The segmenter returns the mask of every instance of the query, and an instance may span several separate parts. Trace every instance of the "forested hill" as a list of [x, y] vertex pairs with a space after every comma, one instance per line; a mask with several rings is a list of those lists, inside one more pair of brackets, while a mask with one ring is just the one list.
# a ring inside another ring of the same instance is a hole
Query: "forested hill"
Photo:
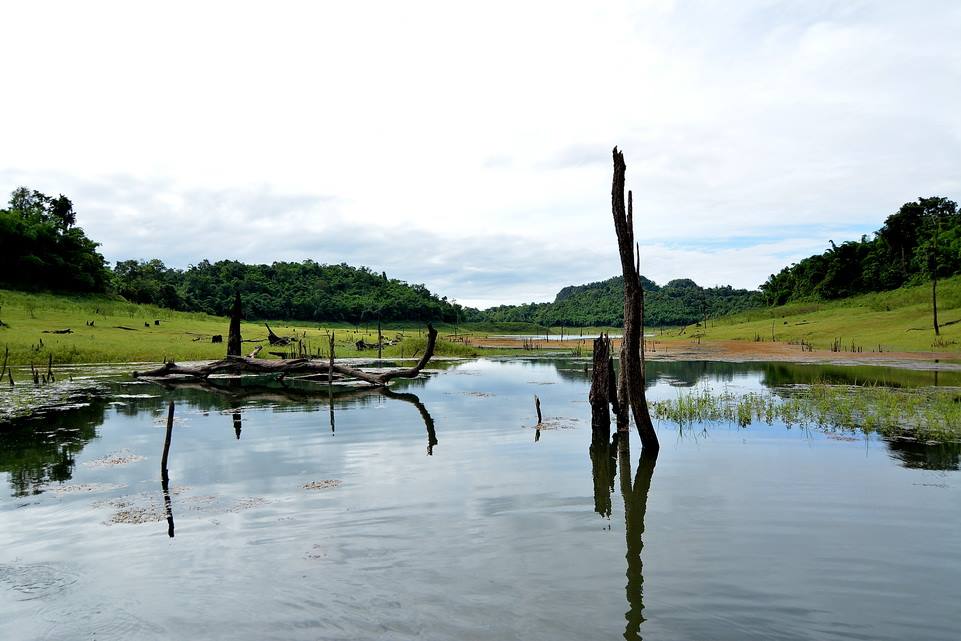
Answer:
[[[623, 278], [618, 276], [607, 280], [583, 285], [566, 287], [559, 291], [553, 302], [494, 307], [483, 312], [491, 322], [530, 322], [548, 326], [620, 326], [623, 322]], [[745, 310], [762, 304], [758, 292], [733, 288], [729, 286], [702, 288], [690, 279], [673, 280], [662, 287], [642, 276], [641, 280], [645, 291], [645, 322], [651, 326], [670, 326], [692, 324], [706, 317], [713, 317]]]
[[466, 310], [455, 303], [431, 293], [425, 286], [388, 278], [386, 274], [342, 264], [327, 265], [308, 260], [299, 263], [285, 262], [252, 265], [226, 260], [213, 263], [205, 260], [185, 270], [168, 268], [159, 259], [147, 262], [127, 261], [118, 263], [113, 271], [113, 280], [117, 293], [134, 302], [152, 303], [173, 309], [224, 315], [228, 313], [236, 290], [241, 292], [245, 314], [248, 318], [354, 322], [371, 321], [428, 320], [452, 322], [462, 319]]
[[204, 260], [184, 270], [167, 267], [160, 260], [120, 262], [111, 270], [97, 250], [98, 245], [76, 226], [76, 214], [70, 199], [62, 195], [56, 198], [21, 186], [12, 193], [8, 207], [0, 209], [0, 286], [15, 289], [119, 294], [132, 302], [153, 304], [177, 310], [226, 315], [236, 290], [241, 292], [246, 317], [252, 319], [325, 320], [356, 322], [379, 319], [387, 321], [409, 320], [458, 321], [475, 312], [430, 292], [425, 286], [388, 278], [385, 273], [343, 264], [327, 265], [308, 260], [300, 263], [278, 262], [268, 265], [251, 265], [226, 260], [212, 263]]
[[832, 241], [824, 253], [808, 257], [770, 276], [760, 288], [767, 303], [776, 305], [799, 300], [831, 300], [871, 292], [891, 290], [961, 273], [961, 214], [956, 203], [943, 197], [929, 197], [906, 203], [895, 213], [888, 216], [880, 230], [869, 236], [837, 245]]

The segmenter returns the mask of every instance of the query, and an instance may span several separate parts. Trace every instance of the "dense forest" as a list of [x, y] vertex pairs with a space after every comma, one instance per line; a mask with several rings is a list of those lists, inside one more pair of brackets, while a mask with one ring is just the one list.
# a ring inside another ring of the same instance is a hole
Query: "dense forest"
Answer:
[[[569, 286], [562, 289], [551, 303], [532, 303], [524, 305], [494, 307], [483, 312], [489, 320], [497, 322], [518, 321], [530, 322], [548, 326], [620, 326], [623, 321], [623, 278], [618, 276], [607, 280], [578, 286]], [[690, 279], [673, 280], [662, 287], [642, 276], [641, 280], [645, 293], [645, 322], [651, 326], [671, 326], [691, 324], [708, 317], [713, 317], [744, 310], [762, 304], [758, 293], [728, 286], [703, 288]]]
[[103, 257], [96, 250], [98, 244], [89, 239], [80, 228], [75, 226], [76, 218], [72, 202], [62, 194], [55, 198], [21, 187], [12, 192], [8, 208], [0, 210], [0, 284], [19, 289], [51, 289], [86, 292], [102, 292], [107, 288], [110, 276]]
[[268, 265], [252, 265], [225, 260], [212, 263], [206, 260], [184, 270], [167, 267], [159, 260], [143, 261], [119, 261], [113, 271], [113, 284], [117, 293], [134, 302], [153, 303], [174, 309], [224, 315], [228, 313], [236, 290], [240, 290], [247, 318], [302, 320], [326, 320], [358, 322], [380, 319], [387, 321], [408, 320], [430, 320], [452, 322], [464, 319], [466, 313], [473, 311], [431, 293], [425, 286], [388, 278], [385, 273], [376, 273], [365, 267], [356, 268], [345, 264], [326, 265], [307, 260], [300, 263], [278, 262]]
[[184, 270], [167, 267], [160, 260], [118, 262], [112, 271], [97, 250], [98, 244], [87, 237], [77, 223], [73, 203], [64, 195], [54, 198], [22, 186], [12, 193], [8, 208], [0, 210], [0, 285], [16, 289], [70, 292], [116, 293], [133, 302], [154, 304], [172, 309], [226, 315], [235, 291], [241, 291], [247, 317], [266, 319], [363, 321], [372, 319], [457, 321], [472, 313], [444, 297], [438, 297], [422, 285], [411, 285], [363, 267], [319, 264], [310, 260], [299, 263], [280, 262], [269, 265], [248, 265], [235, 261], [201, 262]]
[[770, 276], [760, 288], [766, 303], [774, 305], [797, 300], [822, 300], [843, 298], [861, 293], [894, 289], [906, 285], [915, 285], [935, 277], [941, 278], [961, 273], [961, 217], [956, 203], [942, 197], [931, 197], [904, 204], [898, 211], [887, 218], [882, 228], [872, 235], [837, 245], [831, 240], [828, 251], [804, 259]]

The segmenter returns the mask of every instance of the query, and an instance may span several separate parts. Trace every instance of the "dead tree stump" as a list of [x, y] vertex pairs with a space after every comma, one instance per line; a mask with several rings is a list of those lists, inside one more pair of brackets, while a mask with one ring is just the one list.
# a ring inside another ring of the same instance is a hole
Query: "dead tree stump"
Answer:
[[610, 376], [610, 341], [603, 333], [598, 338], [593, 340], [593, 361], [592, 382], [589, 394], [589, 400], [592, 411], [592, 441], [597, 443], [602, 442], [606, 444], [610, 438], [610, 402], [609, 395], [611, 387]]
[[240, 326], [242, 310], [239, 291], [237, 290], [231, 312], [228, 336], [227, 345], [227, 356], [241, 356], [241, 340]]

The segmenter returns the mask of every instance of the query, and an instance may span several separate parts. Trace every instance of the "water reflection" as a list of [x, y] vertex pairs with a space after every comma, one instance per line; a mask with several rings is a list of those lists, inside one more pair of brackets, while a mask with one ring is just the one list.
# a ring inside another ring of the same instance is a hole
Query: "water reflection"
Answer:
[[891, 457], [907, 468], [930, 470], [957, 471], [961, 462], [961, 443], [925, 443], [907, 439], [891, 439], [886, 442]]
[[592, 465], [594, 492], [594, 510], [600, 515], [606, 518], [611, 517], [612, 507], [612, 495], [616, 473], [617, 433], [615, 433], [615, 443], [611, 444], [603, 441], [596, 441], [591, 444], [589, 450]]
[[627, 439], [623, 439], [618, 452], [620, 487], [624, 502], [626, 540], [627, 582], [625, 587], [628, 609], [625, 614], [626, 622], [624, 637], [630, 641], [641, 639], [640, 628], [645, 619], [644, 615], [643, 590], [644, 582], [642, 553], [648, 497], [657, 456], [642, 451], [632, 485], [631, 476], [630, 452]]
[[[335, 410], [345, 406], [365, 406], [385, 397], [414, 404], [426, 429], [428, 455], [433, 455], [437, 440], [434, 421], [423, 402], [411, 391], [427, 384], [430, 378], [403, 381], [403, 392], [329, 385], [306, 381], [226, 378], [209, 380], [207, 385], [198, 382], [131, 385], [122, 379], [113, 387], [113, 394], [123, 394], [122, 404], [110, 405], [111, 398], [89, 398], [84, 405], [47, 413], [40, 417], [0, 425], [0, 473], [6, 473], [14, 496], [38, 494], [50, 483], [71, 481], [77, 456], [98, 435], [98, 428], [113, 411], [126, 416], [157, 412], [169, 399], [203, 412], [229, 412], [235, 439], [242, 437], [244, 412], [259, 407], [301, 412], [326, 411], [331, 432], [335, 432]], [[647, 361], [648, 388], [692, 385], [707, 381], [740, 381], [747, 385], [774, 386], [820, 381], [842, 384], [863, 383], [905, 387], [961, 384], [959, 372], [935, 372], [882, 367], [771, 363], [731, 363]], [[882, 439], [894, 459], [904, 467], [931, 470], [958, 470], [961, 466], [961, 444], [932, 444]], [[516, 368], [550, 370], [560, 380], [584, 384], [567, 392], [571, 397], [550, 399], [555, 408], [575, 398], [583, 401], [589, 381], [584, 359], [556, 359], [552, 360], [519, 360], [491, 364], [484, 374], [495, 385], [500, 372]], [[609, 514], [609, 501], [602, 490], [610, 484], [604, 465], [614, 455], [601, 446], [591, 448], [591, 460], [597, 459], [598, 475], [595, 480], [596, 506], [599, 514]], [[518, 413], [529, 413], [528, 398], [518, 401]], [[542, 430], [534, 430], [533, 440], [539, 441]]]
[[433, 449], [438, 443], [433, 419], [427, 409], [416, 394], [408, 392], [403, 393], [394, 391], [388, 388], [378, 388], [378, 391], [384, 396], [391, 399], [407, 402], [413, 404], [417, 409], [425, 426], [427, 434], [427, 453], [429, 456], [433, 454]]
[[0, 426], [0, 472], [8, 473], [13, 495], [19, 497], [42, 492], [45, 486], [52, 482], [64, 482], [71, 479], [75, 465], [75, 458], [91, 440], [97, 437], [97, 428], [103, 423], [107, 402], [102, 399], [93, 399], [85, 406], [58, 412], [52, 412], [37, 418], [20, 420], [5, 426]]

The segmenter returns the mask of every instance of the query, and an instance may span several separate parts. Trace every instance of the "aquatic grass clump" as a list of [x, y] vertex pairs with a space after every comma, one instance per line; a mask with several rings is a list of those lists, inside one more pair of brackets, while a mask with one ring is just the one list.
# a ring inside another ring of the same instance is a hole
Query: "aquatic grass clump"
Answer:
[[718, 392], [706, 388], [680, 394], [677, 398], [653, 402], [650, 407], [654, 417], [683, 425], [701, 422], [735, 422], [742, 428], [756, 421], [771, 424], [778, 420], [790, 427], [794, 425], [876, 433], [886, 436], [907, 436], [927, 441], [952, 442], [961, 441], [961, 391], [932, 388], [908, 390], [876, 386], [840, 386], [817, 383], [810, 385], [785, 387], [770, 391], [735, 394], [726, 389]]

